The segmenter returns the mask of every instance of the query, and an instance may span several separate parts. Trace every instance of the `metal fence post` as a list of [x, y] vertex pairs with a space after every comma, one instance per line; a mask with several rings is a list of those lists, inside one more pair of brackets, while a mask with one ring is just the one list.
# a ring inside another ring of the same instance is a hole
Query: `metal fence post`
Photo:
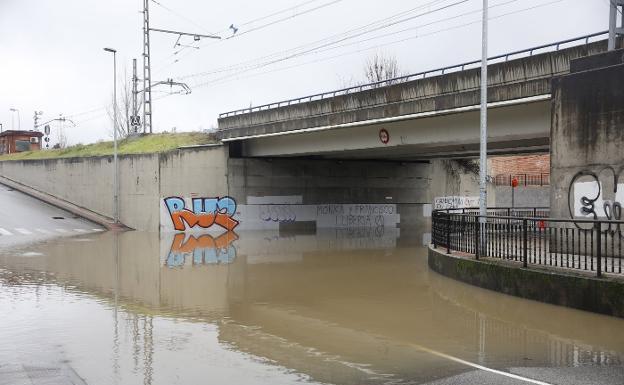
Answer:
[[523, 219], [523, 267], [526, 268], [528, 267], [528, 221], [525, 217], [525, 219]]
[[595, 224], [596, 234], [596, 249], [597, 261], [596, 265], [597, 275], [600, 278], [602, 274], [601, 257], [602, 252], [601, 247], [601, 224], [602, 223], [598, 222]]
[[479, 216], [475, 216], [475, 259], [478, 260], [479, 258], [479, 254], [480, 234], [480, 218]]
[[450, 229], [451, 223], [450, 214], [447, 214], [447, 218], [446, 235], [447, 250], [447, 254], [450, 254]]
[[436, 239], [437, 239], [439, 231], [439, 221], [438, 219], [439, 217], [436, 212], [433, 212], [432, 217], [432, 240], [433, 248], [436, 249], [437, 247]]

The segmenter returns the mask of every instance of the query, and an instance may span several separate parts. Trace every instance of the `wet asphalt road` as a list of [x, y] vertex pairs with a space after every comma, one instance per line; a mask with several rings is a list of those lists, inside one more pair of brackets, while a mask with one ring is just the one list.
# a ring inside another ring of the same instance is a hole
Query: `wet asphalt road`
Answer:
[[70, 213], [47, 204], [20, 192], [0, 184], [0, 249], [18, 246], [61, 236], [69, 236], [104, 231], [101, 227], [89, 221], [76, 217]]

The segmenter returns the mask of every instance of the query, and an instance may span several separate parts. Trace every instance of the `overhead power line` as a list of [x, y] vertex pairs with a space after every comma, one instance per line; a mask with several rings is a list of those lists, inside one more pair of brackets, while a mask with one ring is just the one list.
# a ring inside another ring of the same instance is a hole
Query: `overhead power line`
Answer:
[[304, 15], [329, 6], [333, 5], [344, 0], [334, 0], [329, 2], [307, 10], [270, 22], [266, 24], [261, 25], [231, 36], [226, 39], [238, 38], [244, 35], [282, 22], [288, 20], [292, 19], [299, 16]]
[[[329, 6], [344, 0], [335, 0], [328, 3], [320, 5], [314, 8], [305, 10], [293, 15], [256, 27], [252, 28], [252, 30], [244, 31], [235, 36], [243, 35], [255, 31], [298, 17]], [[253, 19], [237, 25], [239, 29], [245, 26], [256, 23], [259, 21], [266, 20], [270, 18], [305, 6], [319, 1], [321, 0], [309, 0], [302, 3], [274, 12], [270, 14]], [[183, 47], [170, 55], [160, 62], [168, 61], [183, 52], [187, 55], [195, 51], [184, 51], [184, 49], [188, 47]], [[167, 68], [181, 60], [185, 56], [184, 54], [177, 59], [166, 66], [159, 69], [160, 70]], [[222, 34], [228, 31], [229, 27], [217, 32], [216, 34]], [[207, 44], [200, 44], [197, 48], [205, 47]]]
[[308, 43], [286, 50], [250, 60], [241, 64], [245, 64], [249, 62], [254, 62], [259, 60], [263, 60], [301, 50], [305, 49], [312, 46], [336, 40], [352, 34], [369, 30], [387, 23], [392, 22], [399, 18], [420, 10], [450, 1], [451, 0], [434, 0], [412, 8], [372, 22], [359, 27], [355, 28]]
[[[346, 43], [345, 44], [335, 45], [313, 50], [308, 54], [316, 54], [359, 44], [374, 40], [376, 40], [420, 29], [452, 20], [461, 18], [473, 14], [477, 14], [482, 12], [482, 9], [479, 9], [462, 13], [457, 15], [436, 20], [408, 28], [379, 35]], [[183, 79], [189, 77], [195, 77], [213, 75], [219, 73], [228, 72], [239, 69], [241, 66], [236, 64], [232, 66], [223, 67], [191, 76], [189, 75], [181, 77]], [[507, 5], [513, 3], [520, 1], [518, 0], [510, 0], [493, 5], [489, 7], [491, 9]], [[249, 66], [244, 66], [240, 69], [249, 68]]]
[[[304, 6], [313, 3], [320, 1], [321, 0], [311, 0], [280, 10], [276, 12], [247, 21], [243, 23], [237, 24], [240, 28], [254, 23], [260, 21], [268, 19], [274, 16], [276, 16]], [[229, 30], [227, 28], [222, 31], [223, 32]]]
[[[250, 65], [247, 66], [243, 65], [241, 71], [247, 71], [268, 66], [269, 65], [301, 56], [335, 44], [361, 36], [366, 34], [393, 26], [403, 22], [414, 20], [414, 19], [432, 14], [442, 11], [469, 1], [470, 0], [460, 0], [453, 3], [446, 5], [405, 18], [388, 22], [384, 24], [376, 26], [373, 29], [361, 30], [361, 28], [355, 29], [356, 33], [332, 40], [326, 39], [318, 40], [322, 43], [313, 47], [302, 50], [298, 50], [283, 57], [270, 60], [256, 64], [252, 64], [257, 60], [261, 60], [265, 58], [271, 58], [277, 56], [277, 54], [270, 55], [249, 61]], [[202, 76], [208, 74], [207, 72], [203, 72], [179, 77], [181, 79], [185, 79], [192, 77]], [[227, 67], [232, 69], [232, 66]]]
[[[424, 34], [416, 35], [357, 50], [352, 51], [336, 55], [302, 63], [254, 74], [241, 78], [237, 76], [249, 71], [243, 71], [216, 79], [191, 85], [194, 89], [211, 85], [222, 84], [243, 79], [254, 77], [307, 65], [334, 59], [375, 49], [386, 47], [389, 45], [397, 44], [408, 41], [462, 28], [473, 25], [480, 24], [482, 20], [478, 20], [441, 29]], [[547, 6], [565, 1], [566, 0], [555, 0], [552, 1], [498, 15], [493, 17], [489, 17], [488, 20], [493, 20]]]
[[207, 32], [212, 35], [213, 35], [217, 34], [213, 32], [206, 29], [205, 26], [178, 12], [164, 5], [160, 2], [156, 0], [151, 0], [152, 2], [165, 10], [182, 19]]

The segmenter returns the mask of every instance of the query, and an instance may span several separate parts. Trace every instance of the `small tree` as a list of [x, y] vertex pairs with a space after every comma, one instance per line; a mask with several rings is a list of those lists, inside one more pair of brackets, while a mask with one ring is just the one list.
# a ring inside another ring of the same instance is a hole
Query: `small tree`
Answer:
[[376, 53], [367, 59], [364, 68], [365, 79], [370, 83], [374, 83], [396, 78], [402, 76], [402, 72], [400, 71], [396, 57], [381, 53]]
[[[130, 123], [131, 121], [133, 103], [132, 102], [133, 95], [132, 94], [133, 89], [132, 84], [132, 76], [129, 76], [126, 68], [124, 67], [123, 76], [117, 90], [118, 95], [117, 106], [117, 116], [114, 116], [114, 95], [111, 95], [111, 104], [107, 109], [107, 113], [114, 127], [116, 120], [118, 129], [118, 134], [122, 137], [126, 137], [133, 133], [133, 129]], [[113, 135], [112, 128], [109, 134]]]

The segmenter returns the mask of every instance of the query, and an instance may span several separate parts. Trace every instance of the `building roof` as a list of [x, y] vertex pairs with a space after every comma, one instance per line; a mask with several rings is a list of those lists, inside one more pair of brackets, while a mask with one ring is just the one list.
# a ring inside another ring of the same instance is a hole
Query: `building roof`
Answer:
[[45, 134], [39, 131], [29, 130], [6, 130], [0, 133], [0, 137], [9, 136], [15, 136], [19, 135], [35, 137], [41, 137]]

